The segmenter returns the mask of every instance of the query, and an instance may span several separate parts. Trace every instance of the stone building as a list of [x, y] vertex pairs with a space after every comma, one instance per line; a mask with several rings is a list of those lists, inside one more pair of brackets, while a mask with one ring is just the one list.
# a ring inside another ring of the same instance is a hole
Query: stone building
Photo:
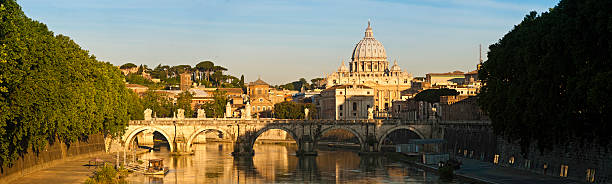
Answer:
[[369, 109], [374, 107], [374, 89], [364, 85], [339, 85], [326, 89], [320, 93], [320, 97], [315, 100], [318, 107], [319, 117], [321, 119], [368, 119]]
[[337, 85], [350, 85], [355, 84], [368, 86], [373, 89], [374, 107], [375, 110], [382, 111], [389, 109], [393, 100], [401, 99], [400, 92], [404, 90], [409, 89], [411, 85], [412, 75], [404, 71], [402, 71], [396, 61], [392, 67], [389, 67], [389, 63], [384, 46], [379, 41], [374, 38], [372, 29], [369, 22], [366, 29], [364, 38], [356, 44], [351, 58], [352, 60], [347, 68], [343, 60], [338, 70], [330, 75], [326, 76], [326, 88], [331, 88]]
[[189, 90], [190, 89], [192, 85], [191, 74], [189, 73], [182, 73], [184, 74], [180, 74], [180, 90], [185, 91]]
[[252, 114], [260, 113], [265, 112], [269, 112], [273, 111], [273, 109], [274, 103], [272, 98], [271, 100], [270, 89], [270, 85], [259, 78], [258, 80], [249, 83], [247, 87], [247, 92], [252, 110]]
[[127, 88], [131, 90], [140, 96], [145, 93], [149, 90], [149, 88], [145, 86], [137, 84], [129, 84], [127, 83], [125, 84], [126, 88]]

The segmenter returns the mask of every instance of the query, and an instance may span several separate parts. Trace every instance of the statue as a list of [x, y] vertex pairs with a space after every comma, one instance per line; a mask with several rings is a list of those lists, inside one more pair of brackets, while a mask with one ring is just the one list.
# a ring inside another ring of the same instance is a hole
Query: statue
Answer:
[[198, 119], [202, 119], [206, 118], [205, 110], [203, 109], [198, 109], [197, 112], [197, 117]]
[[241, 119], [245, 119], [245, 109], [240, 109], [240, 111]]
[[184, 119], [185, 117], [184, 110], [182, 109], [178, 109], [177, 112], [178, 112], [177, 117], [177, 119]]
[[246, 111], [245, 115], [245, 119], [250, 120], [251, 118], [251, 108], [252, 108], [249, 102], [248, 101], [245, 107], [245, 111]]
[[304, 110], [305, 115], [304, 119], [309, 119], [309, 110], [310, 109], [306, 108]]
[[144, 120], [151, 120], [152, 118], [152, 110], [147, 108], [144, 112]]
[[231, 105], [229, 101], [228, 101], [226, 105], [225, 113], [225, 117], [228, 118], [232, 117]]
[[368, 119], [371, 119], [369, 120], [374, 119], [373, 112], [373, 107], [372, 109], [371, 107], [367, 109], [368, 113]]

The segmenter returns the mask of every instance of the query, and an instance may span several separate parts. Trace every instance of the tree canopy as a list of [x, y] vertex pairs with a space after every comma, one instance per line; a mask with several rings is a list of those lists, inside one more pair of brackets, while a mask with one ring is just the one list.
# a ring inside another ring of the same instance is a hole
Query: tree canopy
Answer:
[[289, 101], [285, 101], [274, 105], [274, 116], [279, 119], [305, 119], [305, 116], [304, 109], [307, 108], [309, 109], [309, 114], [310, 118], [314, 117], [317, 113], [314, 104], [308, 103], [298, 103]]
[[134, 68], [138, 66], [133, 63], [126, 63], [122, 65], [121, 64], [120, 69], [125, 69]]
[[431, 103], [435, 103], [440, 102], [440, 97], [443, 96], [455, 96], [459, 94], [456, 90], [452, 89], [443, 88], [441, 89], [429, 89], [422, 91], [415, 95], [414, 100], [419, 101], [425, 101]]
[[130, 94], [123, 81], [123, 77], [118, 68], [108, 63], [97, 61], [95, 57], [84, 50], [66, 35], [56, 35], [48, 29], [46, 25], [26, 17], [21, 8], [14, 0], [0, 0], [0, 126], [0, 164], [7, 165], [30, 149], [37, 152], [45, 147], [48, 143], [58, 140], [68, 144], [79, 139], [85, 139], [92, 134], [103, 134], [107, 136], [118, 136], [122, 134], [131, 114], [127, 111]]
[[506, 137], [511, 141], [519, 141], [525, 154], [531, 143], [536, 143], [541, 150], [564, 144], [572, 140], [590, 141], [606, 144], [612, 140], [612, 127], [609, 123], [612, 117], [612, 103], [609, 99], [609, 95], [612, 90], [612, 23], [612, 1], [584, 0], [561, 0], [557, 6], [539, 15], [535, 12], [530, 13], [498, 42], [489, 47], [488, 59], [483, 65], [479, 73], [479, 77], [485, 85], [481, 91], [479, 100], [482, 107], [490, 116], [495, 132]]

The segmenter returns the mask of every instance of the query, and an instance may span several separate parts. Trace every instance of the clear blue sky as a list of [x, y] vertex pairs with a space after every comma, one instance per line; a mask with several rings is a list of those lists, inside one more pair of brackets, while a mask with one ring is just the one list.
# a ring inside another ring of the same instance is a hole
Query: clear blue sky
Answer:
[[286, 83], [302, 77], [309, 79], [335, 71], [343, 59], [349, 62], [354, 45], [362, 38], [368, 19], [372, 20], [374, 35], [385, 46], [390, 62], [397, 58], [401, 68], [419, 77], [431, 72], [466, 71], [475, 69], [478, 59], [478, 44], [483, 44], [483, 49], [496, 42], [515, 25], [519, 23], [529, 11], [546, 11], [557, 4], [559, 0], [383, 0], [379, 1], [353, 0], [330, 1], [326, 0], [302, 1], [268, 0], [260, 1], [236, 0], [184, 0], [170, 1], [148, 0], [110, 0], [100, 1], [78, 0], [23, 0], [19, 2], [27, 16], [44, 23], [57, 34], [66, 34], [101, 60], [118, 65], [128, 62], [153, 66], [158, 64], [171, 65], [185, 64], [194, 65], [200, 61], [211, 60], [230, 69], [229, 73], [238, 76], [243, 73], [248, 81], [256, 80], [258, 76], [272, 84]]

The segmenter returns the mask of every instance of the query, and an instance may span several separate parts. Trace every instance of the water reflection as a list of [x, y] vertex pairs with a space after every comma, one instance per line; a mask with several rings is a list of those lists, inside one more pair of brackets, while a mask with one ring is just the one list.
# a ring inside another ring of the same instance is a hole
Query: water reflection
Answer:
[[160, 151], [139, 155], [141, 159], [163, 158], [170, 171], [165, 177], [155, 177], [134, 173], [127, 179], [131, 183], [306, 183], [407, 183], [425, 183], [438, 182], [437, 176], [429, 174], [414, 168], [398, 163], [391, 162], [382, 157], [370, 156], [359, 156], [356, 152], [343, 150], [329, 151], [319, 151], [317, 156], [295, 157], [296, 146], [291, 146], [267, 144], [261, 144], [254, 147], [255, 153], [254, 157], [250, 158], [239, 157], [235, 158], [230, 155], [233, 148], [231, 143], [210, 143], [193, 145], [196, 154], [191, 156], [171, 157], [167, 147], [162, 147]]

